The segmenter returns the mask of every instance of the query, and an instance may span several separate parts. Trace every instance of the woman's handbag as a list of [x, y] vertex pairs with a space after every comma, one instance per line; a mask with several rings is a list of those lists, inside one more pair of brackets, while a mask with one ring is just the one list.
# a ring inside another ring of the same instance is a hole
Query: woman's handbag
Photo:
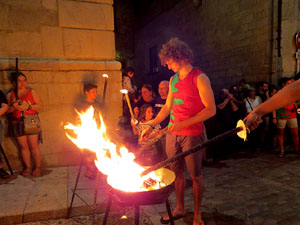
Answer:
[[24, 134], [28, 135], [33, 134], [37, 134], [41, 132], [41, 123], [37, 112], [35, 115], [25, 115], [24, 113], [23, 118]]

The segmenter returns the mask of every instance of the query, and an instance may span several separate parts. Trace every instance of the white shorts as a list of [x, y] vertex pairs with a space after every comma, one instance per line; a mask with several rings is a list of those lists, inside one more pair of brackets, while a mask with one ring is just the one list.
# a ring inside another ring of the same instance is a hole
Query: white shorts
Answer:
[[287, 126], [286, 125], [290, 128], [297, 128], [298, 126], [297, 118], [292, 118], [294, 119], [289, 119], [285, 120], [279, 119], [277, 121], [277, 128], [282, 129], [283, 129]]

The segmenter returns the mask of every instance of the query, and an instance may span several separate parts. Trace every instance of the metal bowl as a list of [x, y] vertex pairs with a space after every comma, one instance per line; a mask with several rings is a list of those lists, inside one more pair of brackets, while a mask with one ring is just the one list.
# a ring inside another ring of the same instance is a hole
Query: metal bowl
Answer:
[[159, 204], [167, 200], [167, 199], [174, 189], [173, 184], [175, 180], [175, 173], [169, 169], [163, 168], [153, 171], [158, 175], [162, 176], [162, 183], [163, 181], [166, 185], [166, 186], [159, 189], [155, 190], [136, 192], [127, 192], [116, 189], [113, 189], [113, 194], [117, 197], [119, 202], [125, 202], [131, 204], [144, 205]]

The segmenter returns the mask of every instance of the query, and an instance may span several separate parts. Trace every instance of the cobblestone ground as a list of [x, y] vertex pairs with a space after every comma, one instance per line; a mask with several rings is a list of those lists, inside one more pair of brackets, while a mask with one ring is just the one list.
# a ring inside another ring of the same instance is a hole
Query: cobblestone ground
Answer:
[[[300, 225], [300, 158], [298, 155], [291, 153], [284, 158], [280, 158], [277, 153], [256, 153], [242, 152], [235, 155], [235, 157], [229, 160], [220, 161], [204, 167], [204, 177], [206, 189], [204, 196], [202, 208], [203, 212], [203, 218], [207, 225], [281, 225]], [[185, 198], [187, 214], [185, 218], [175, 222], [176, 225], [187, 225], [192, 224], [192, 211], [193, 207], [192, 184], [190, 180], [187, 180]], [[53, 224], [71, 225], [84, 224], [88, 225], [93, 223], [93, 217], [89, 216], [82, 216], [69, 219], [52, 220], [25, 224], [30, 225]], [[108, 224], [134, 224], [132, 210], [126, 210], [111, 213]], [[146, 210], [142, 210], [140, 224], [143, 225], [160, 224], [152, 220], [153, 215]], [[151, 206], [158, 215], [164, 215], [166, 212], [164, 204], [163, 205]], [[96, 216], [96, 224], [101, 224], [103, 214]], [[175, 204], [175, 197], [173, 193], [169, 199], [174, 207]], [[120, 219], [124, 213], [129, 218], [124, 220]]]

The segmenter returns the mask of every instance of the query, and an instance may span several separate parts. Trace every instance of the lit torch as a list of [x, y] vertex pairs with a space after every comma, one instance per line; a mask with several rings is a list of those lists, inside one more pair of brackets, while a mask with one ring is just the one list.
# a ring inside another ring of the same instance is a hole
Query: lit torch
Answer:
[[133, 112], [130, 101], [128, 94], [128, 90], [124, 89], [123, 89], [119, 91], [123, 94], [125, 94], [126, 99], [130, 112], [132, 120], [132, 122], [136, 124], [138, 122], [135, 118]]
[[103, 74], [102, 77], [104, 77], [105, 81], [104, 83], [103, 96], [103, 106], [105, 103], [105, 99], [107, 86], [108, 78], [109, 76], [107, 74]]

